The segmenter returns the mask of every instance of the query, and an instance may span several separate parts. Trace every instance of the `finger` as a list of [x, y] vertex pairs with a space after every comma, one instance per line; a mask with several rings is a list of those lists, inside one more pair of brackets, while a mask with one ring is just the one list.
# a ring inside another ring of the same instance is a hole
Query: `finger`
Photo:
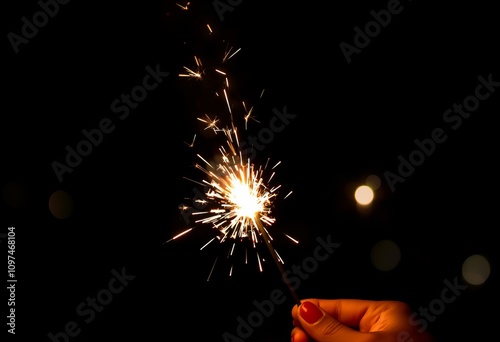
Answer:
[[297, 312], [297, 318], [300, 323], [302, 329], [313, 339], [317, 341], [339, 342], [352, 341], [362, 341], [366, 338], [365, 334], [341, 323], [335, 318], [331, 316], [318, 305], [317, 305], [312, 301], [303, 301]]
[[296, 327], [292, 330], [291, 334], [291, 338], [292, 342], [314, 342], [306, 333], [302, 328]]
[[298, 320], [298, 304], [294, 305], [291, 311], [291, 313], [293, 320], [293, 325], [296, 326], [300, 326], [300, 322]]
[[[303, 301], [308, 301], [313, 303], [341, 323], [347, 326], [358, 329], [363, 332], [368, 332], [375, 322], [373, 320], [378, 316], [377, 313], [379, 313], [387, 308], [387, 303], [382, 301], [378, 301], [355, 299], [327, 299], [329, 300], [310, 298]], [[292, 310], [292, 317], [296, 320], [299, 312], [296, 305]]]

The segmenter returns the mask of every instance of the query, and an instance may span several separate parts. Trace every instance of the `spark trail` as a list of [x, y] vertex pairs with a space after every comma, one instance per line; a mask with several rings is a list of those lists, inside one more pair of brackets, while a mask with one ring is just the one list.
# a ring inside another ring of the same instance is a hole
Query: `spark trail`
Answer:
[[[258, 246], [264, 243], [268, 250], [296, 302], [301, 304], [285, 275], [283, 268], [284, 262], [272, 244], [273, 239], [270, 231], [277, 220], [271, 212], [279, 198], [280, 185], [272, 184], [277, 168], [282, 162], [272, 163], [269, 157], [263, 165], [255, 164], [244, 152], [238, 124], [243, 124], [246, 132], [250, 120], [259, 123], [254, 114], [254, 106], [247, 107], [246, 101], [233, 101], [230, 76], [224, 66], [241, 52], [241, 48], [235, 49], [226, 42], [224, 50], [215, 65], [204, 65], [200, 57], [194, 56], [195, 67], [183, 67], [184, 72], [180, 73], [178, 77], [198, 80], [208, 84], [218, 108], [213, 110], [219, 115], [210, 115], [205, 113], [196, 119], [204, 125], [204, 130], [211, 131], [222, 140], [218, 146], [216, 155], [210, 158], [197, 153], [195, 166], [203, 176], [197, 179], [184, 178], [204, 188], [203, 197], [192, 201], [196, 207], [181, 205], [180, 210], [188, 213], [194, 220], [194, 226], [187, 228], [164, 243], [167, 243], [182, 237], [200, 227], [210, 227], [216, 235], [200, 248], [201, 250], [214, 243], [228, 245], [228, 258], [234, 255], [235, 249], [244, 242], [250, 242], [244, 246], [250, 245], [255, 251], [255, 257], [261, 273], [265, 260], [258, 252]], [[207, 281], [209, 281], [219, 258], [217, 257], [212, 265]], [[282, 234], [296, 245], [298, 241], [287, 234]], [[196, 134], [191, 142], [188, 146], [194, 149]], [[177, 5], [184, 11], [189, 10], [188, 4], [184, 6]], [[215, 31], [211, 25], [206, 24], [211, 34]], [[245, 248], [245, 263], [247, 263], [248, 252]], [[233, 274], [233, 265], [230, 266], [229, 275]], [[281, 199], [289, 198], [290, 192]], [[223, 117], [228, 118], [223, 126]], [[264, 90], [259, 94], [262, 99]]]

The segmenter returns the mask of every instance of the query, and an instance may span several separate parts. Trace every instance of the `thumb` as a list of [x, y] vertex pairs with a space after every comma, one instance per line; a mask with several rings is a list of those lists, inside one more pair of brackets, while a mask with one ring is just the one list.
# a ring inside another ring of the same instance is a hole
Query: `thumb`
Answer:
[[365, 335], [341, 323], [311, 302], [305, 301], [299, 306], [299, 318], [302, 328], [310, 337], [316, 341], [327, 342], [337, 342], [358, 341], [362, 341], [361, 337]]

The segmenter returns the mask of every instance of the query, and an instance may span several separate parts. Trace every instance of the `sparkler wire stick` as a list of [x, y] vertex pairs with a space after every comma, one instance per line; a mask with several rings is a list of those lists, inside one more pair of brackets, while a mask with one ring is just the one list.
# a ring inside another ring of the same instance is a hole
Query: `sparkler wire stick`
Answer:
[[263, 239], [272, 257], [282, 276], [283, 281], [285, 282], [293, 299], [299, 307], [302, 304], [297, 294], [291, 284], [290, 281], [286, 275], [286, 273], [283, 268], [282, 263], [279, 261], [275, 251], [270, 242], [269, 236], [261, 223], [259, 215], [256, 215], [255, 222], [259, 230], [263, 236]]

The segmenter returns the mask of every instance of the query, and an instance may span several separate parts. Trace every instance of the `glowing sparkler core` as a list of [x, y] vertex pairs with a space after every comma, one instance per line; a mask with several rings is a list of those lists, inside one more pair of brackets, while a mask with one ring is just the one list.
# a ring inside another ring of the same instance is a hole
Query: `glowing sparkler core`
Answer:
[[254, 219], [257, 213], [263, 211], [264, 207], [264, 200], [258, 196], [256, 189], [248, 187], [250, 186], [244, 183], [239, 180], [236, 180], [234, 185], [233, 183], [232, 188], [229, 195], [229, 199], [235, 206], [235, 212], [237, 213], [238, 219], [243, 218]]
[[223, 192], [225, 193], [227, 202], [221, 206], [231, 209], [229, 216], [233, 217], [232, 222], [234, 226], [240, 225], [242, 233], [246, 233], [248, 226], [257, 226], [256, 221], [261, 218], [265, 221], [271, 223], [275, 220], [267, 215], [270, 213], [271, 198], [276, 197], [263, 184], [261, 178], [257, 178], [256, 173], [252, 169], [250, 165], [239, 169], [239, 172], [230, 174], [228, 177], [229, 182]]
[[250, 237], [255, 244], [262, 233], [259, 226], [263, 223], [270, 225], [276, 221], [270, 216], [272, 200], [278, 194], [274, 191], [278, 188], [269, 188], [263, 178], [264, 168], [255, 169], [248, 159], [245, 164], [239, 150], [236, 128], [222, 130], [226, 136], [230, 153], [223, 147], [219, 148], [223, 162], [215, 166], [199, 155], [198, 156], [209, 168], [205, 168], [198, 164], [197, 168], [201, 170], [210, 178], [202, 182], [210, 187], [205, 194], [207, 199], [217, 207], [195, 214], [204, 216], [196, 223], [210, 223], [222, 233], [221, 243], [226, 237], [235, 238]]

